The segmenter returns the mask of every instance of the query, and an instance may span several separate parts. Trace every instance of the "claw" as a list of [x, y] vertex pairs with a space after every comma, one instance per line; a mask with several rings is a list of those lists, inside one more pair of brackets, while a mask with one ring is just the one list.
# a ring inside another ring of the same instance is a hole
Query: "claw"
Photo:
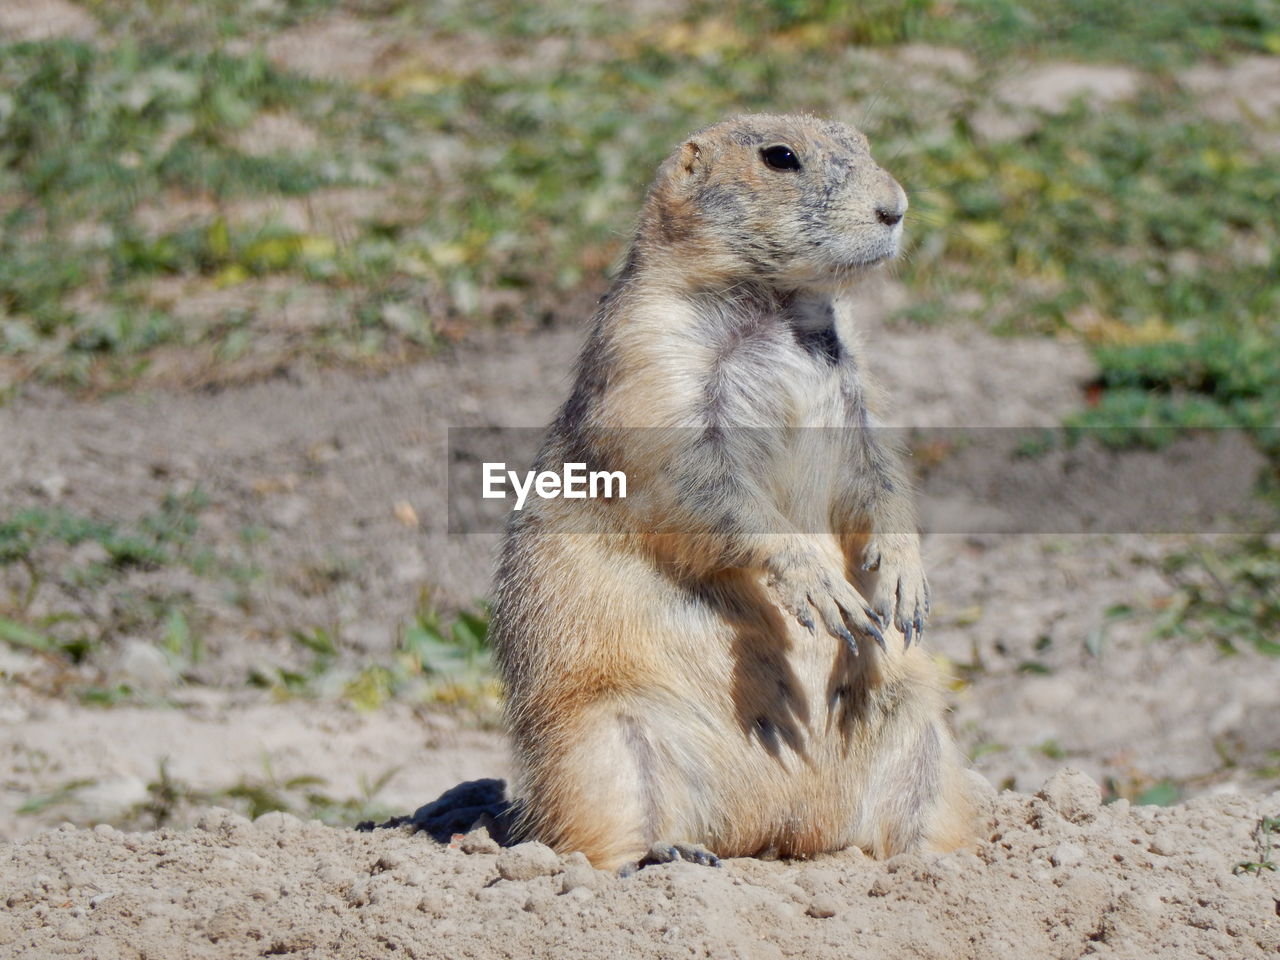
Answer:
[[807, 629], [811, 633], [815, 633], [815, 623], [811, 617], [804, 615], [799, 615], [798, 619], [801, 625]]
[[711, 867], [721, 867], [721, 861], [713, 852], [700, 845], [692, 843], [670, 843], [660, 842], [651, 845], [649, 849], [636, 865], [637, 869], [650, 865], [683, 861]]
[[887, 653], [887, 647], [886, 642], [881, 631], [874, 626], [868, 626], [868, 631], [875, 640], [882, 651]]
[[912, 634], [912, 623], [908, 621], [902, 625], [902, 630], [904, 637], [904, 650], [909, 648], [911, 644]]
[[836, 632], [840, 639], [844, 641], [854, 656], [857, 656], [859, 652], [857, 641], [850, 631], [841, 625]]

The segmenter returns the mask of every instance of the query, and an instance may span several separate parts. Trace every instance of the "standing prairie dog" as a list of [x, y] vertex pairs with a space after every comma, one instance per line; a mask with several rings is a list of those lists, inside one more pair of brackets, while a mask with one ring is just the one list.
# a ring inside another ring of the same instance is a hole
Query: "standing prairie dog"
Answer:
[[930, 659], [910, 642], [921, 632], [929, 604], [909, 486], [895, 449], [874, 428], [873, 393], [847, 297], [850, 285], [898, 252], [907, 199], [899, 184], [873, 161], [864, 135], [847, 126], [806, 116], [757, 115], [734, 118], [693, 134], [661, 167], [649, 191], [625, 266], [600, 306], [579, 359], [572, 391], [549, 431], [537, 468], [578, 461], [627, 474], [627, 499], [531, 500], [509, 525], [498, 572], [492, 634], [506, 691], [522, 832], [611, 870], [637, 861], [755, 855], [805, 856], [855, 845], [880, 858], [913, 849], [949, 850], [971, 839], [972, 805]]

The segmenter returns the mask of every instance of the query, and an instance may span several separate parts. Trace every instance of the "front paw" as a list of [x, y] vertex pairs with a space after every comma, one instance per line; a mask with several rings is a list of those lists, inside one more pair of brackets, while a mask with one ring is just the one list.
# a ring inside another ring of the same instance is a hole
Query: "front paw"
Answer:
[[884, 650], [885, 643], [881, 629], [884, 623], [837, 568], [824, 562], [814, 553], [786, 552], [772, 559], [767, 565], [770, 576], [770, 586], [780, 604], [811, 632], [815, 632], [815, 615], [829, 634], [842, 640], [855, 655], [858, 651], [856, 635], [873, 638]]
[[877, 583], [871, 606], [883, 622], [892, 623], [902, 632], [906, 647], [911, 644], [913, 636], [919, 641], [930, 609], [930, 593], [916, 537], [905, 535], [876, 536], [868, 543], [864, 553], [863, 570], [878, 571]]

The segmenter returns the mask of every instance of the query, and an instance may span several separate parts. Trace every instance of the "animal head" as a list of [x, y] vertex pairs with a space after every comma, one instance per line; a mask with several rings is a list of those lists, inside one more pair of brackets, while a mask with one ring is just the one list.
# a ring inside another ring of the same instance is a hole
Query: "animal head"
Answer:
[[641, 251], [670, 257], [667, 268], [696, 282], [761, 282], [780, 290], [839, 289], [898, 253], [908, 198], [896, 180], [873, 160], [866, 137], [850, 126], [809, 116], [761, 115], [738, 116], [692, 134], [660, 168], [642, 214], [639, 238]]

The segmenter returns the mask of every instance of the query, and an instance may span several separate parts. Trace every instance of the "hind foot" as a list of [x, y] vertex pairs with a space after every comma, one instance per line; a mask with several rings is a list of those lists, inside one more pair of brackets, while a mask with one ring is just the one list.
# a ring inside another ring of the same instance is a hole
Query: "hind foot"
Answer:
[[651, 845], [647, 852], [637, 862], [625, 865], [619, 872], [619, 876], [628, 876], [645, 866], [683, 861], [718, 868], [721, 864], [719, 857], [707, 848], [699, 844], [680, 842], [658, 842]]

